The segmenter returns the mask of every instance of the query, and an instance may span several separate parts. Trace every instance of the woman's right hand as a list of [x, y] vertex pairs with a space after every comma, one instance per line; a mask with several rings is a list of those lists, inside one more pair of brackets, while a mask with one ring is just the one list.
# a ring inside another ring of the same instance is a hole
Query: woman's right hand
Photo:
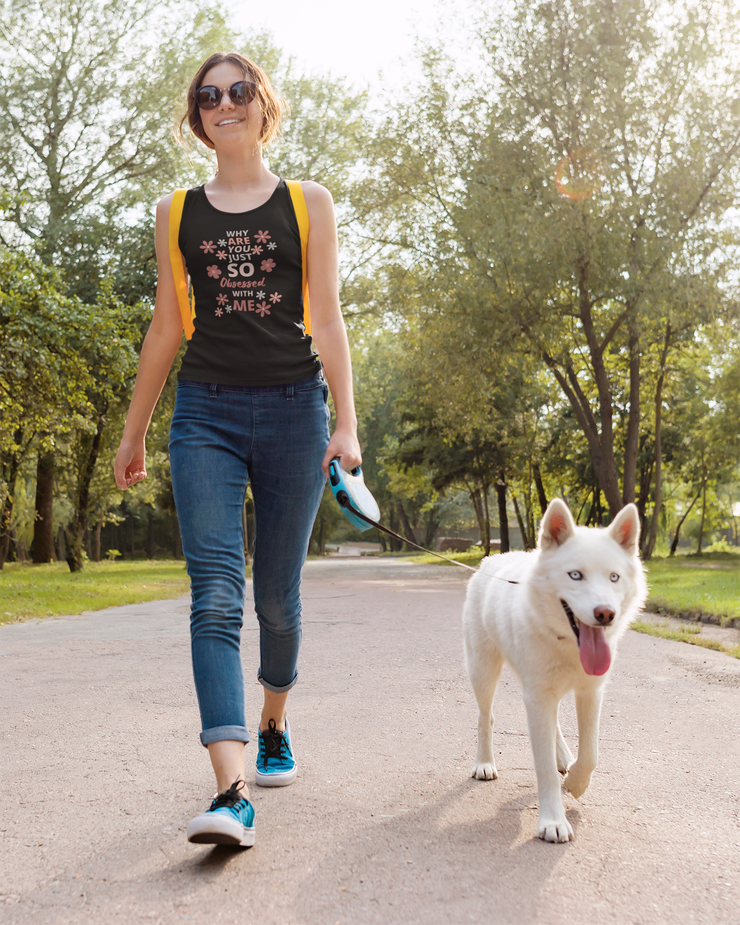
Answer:
[[119, 489], [125, 490], [139, 482], [144, 480], [147, 476], [145, 458], [145, 441], [143, 440], [138, 443], [130, 443], [126, 441], [122, 441], [117, 454], [114, 465], [114, 472], [116, 484]]

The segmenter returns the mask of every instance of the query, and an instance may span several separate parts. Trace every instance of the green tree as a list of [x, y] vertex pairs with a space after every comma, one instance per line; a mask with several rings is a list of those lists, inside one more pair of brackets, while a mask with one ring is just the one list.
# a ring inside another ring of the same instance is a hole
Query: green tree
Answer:
[[20, 465], [33, 444], [37, 446], [41, 455], [48, 456], [58, 441], [86, 424], [88, 416], [87, 390], [92, 380], [90, 369], [76, 347], [80, 331], [86, 330], [94, 321], [88, 307], [75, 298], [63, 295], [60, 276], [40, 261], [0, 247], [0, 464], [3, 470], [0, 479], [0, 569], [9, 553], [15, 487]]
[[[634, 497], [641, 431], [654, 416], [644, 414], [645, 392], [662, 381], [650, 372], [650, 351], [668, 344], [663, 369], [677, 346], [712, 318], [730, 314], [735, 235], [725, 219], [737, 196], [740, 146], [737, 43], [740, 13], [732, 4], [687, 1], [667, 8], [642, 0], [520, 0], [497, 14], [484, 10], [480, 25], [482, 60], [478, 74], [461, 76], [440, 50], [427, 50], [425, 83], [414, 98], [402, 101], [378, 143], [377, 237], [398, 249], [401, 268], [411, 265], [424, 290], [418, 297], [427, 327], [437, 325], [441, 315], [455, 315], [467, 338], [499, 356], [520, 348], [544, 364], [570, 406], [588, 445], [594, 473], [612, 515]], [[471, 381], [480, 375], [477, 367], [469, 366]]]

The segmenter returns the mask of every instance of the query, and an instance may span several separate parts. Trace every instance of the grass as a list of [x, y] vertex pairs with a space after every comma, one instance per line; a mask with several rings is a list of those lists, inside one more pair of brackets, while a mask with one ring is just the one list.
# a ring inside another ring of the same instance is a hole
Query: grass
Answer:
[[86, 563], [83, 572], [72, 574], [65, 563], [38, 565], [7, 563], [0, 573], [0, 624], [26, 618], [73, 614], [127, 604], [176, 597], [187, 592], [189, 588], [189, 580], [182, 560], [132, 561]]
[[[482, 560], [483, 555], [481, 550], [470, 550], [465, 552], [446, 551], [442, 554], [454, 560], [470, 566], [477, 567]], [[404, 559], [415, 564], [453, 565], [428, 553], [424, 554], [420, 553], [419, 554], [403, 555]]]
[[668, 639], [719, 651], [740, 659], [740, 645], [728, 646], [718, 641], [699, 635], [702, 627], [690, 625], [684, 628], [676, 629], [638, 620], [632, 623], [630, 628], [638, 632], [649, 635]]
[[[188, 592], [189, 582], [182, 560], [125, 561], [86, 564], [84, 572], [72, 574], [64, 563], [36, 566], [9, 563], [0, 573], [0, 624], [25, 618], [72, 614], [127, 604], [175, 597]], [[709, 613], [723, 622], [740, 618], [740, 556], [729, 553], [708, 553], [702, 556], [679, 556], [672, 559], [653, 559], [647, 565], [650, 593], [649, 608], [665, 613], [698, 616]], [[698, 629], [691, 625], [678, 630], [647, 623], [637, 623], [632, 626], [638, 631], [716, 649], [740, 658], [740, 647], [730, 647], [698, 635]], [[462, 553], [449, 553], [450, 557], [468, 565], [477, 566], [483, 557], [479, 549]], [[409, 562], [423, 564], [446, 564], [430, 554], [403, 556]]]
[[733, 619], [740, 619], [740, 556], [730, 553], [708, 553], [701, 556], [681, 556], [663, 559], [654, 559], [647, 563], [648, 578], [650, 587], [649, 609], [671, 614], [689, 615], [695, 618], [704, 615], [713, 615], [723, 623]]

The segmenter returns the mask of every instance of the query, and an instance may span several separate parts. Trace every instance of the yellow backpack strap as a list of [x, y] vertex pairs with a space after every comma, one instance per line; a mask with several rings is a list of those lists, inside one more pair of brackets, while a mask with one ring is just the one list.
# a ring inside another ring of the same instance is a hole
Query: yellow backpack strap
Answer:
[[185, 189], [179, 189], [174, 192], [169, 213], [169, 255], [178, 303], [186, 339], [190, 340], [194, 330], [195, 306], [193, 298], [192, 306], [188, 298], [188, 284], [185, 272], [183, 256], [179, 247], [179, 232], [186, 193]]
[[302, 186], [299, 181], [287, 180], [286, 183], [288, 187], [298, 224], [300, 236], [302, 261], [302, 286], [304, 306], [304, 326], [306, 334], [311, 335], [311, 327], [309, 297], [307, 278], [307, 250], [309, 231], [309, 217]]

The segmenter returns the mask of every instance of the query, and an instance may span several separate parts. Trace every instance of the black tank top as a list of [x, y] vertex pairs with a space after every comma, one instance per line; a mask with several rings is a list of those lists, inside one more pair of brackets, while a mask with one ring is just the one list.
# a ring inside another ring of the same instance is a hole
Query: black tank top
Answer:
[[211, 205], [202, 186], [186, 192], [178, 240], [192, 282], [195, 300], [194, 329], [177, 378], [228, 385], [261, 386], [294, 382], [311, 377], [322, 367], [312, 348], [312, 340], [303, 326], [302, 265], [300, 234], [288, 187], [282, 177], [271, 197], [265, 204], [243, 213], [224, 213]]

